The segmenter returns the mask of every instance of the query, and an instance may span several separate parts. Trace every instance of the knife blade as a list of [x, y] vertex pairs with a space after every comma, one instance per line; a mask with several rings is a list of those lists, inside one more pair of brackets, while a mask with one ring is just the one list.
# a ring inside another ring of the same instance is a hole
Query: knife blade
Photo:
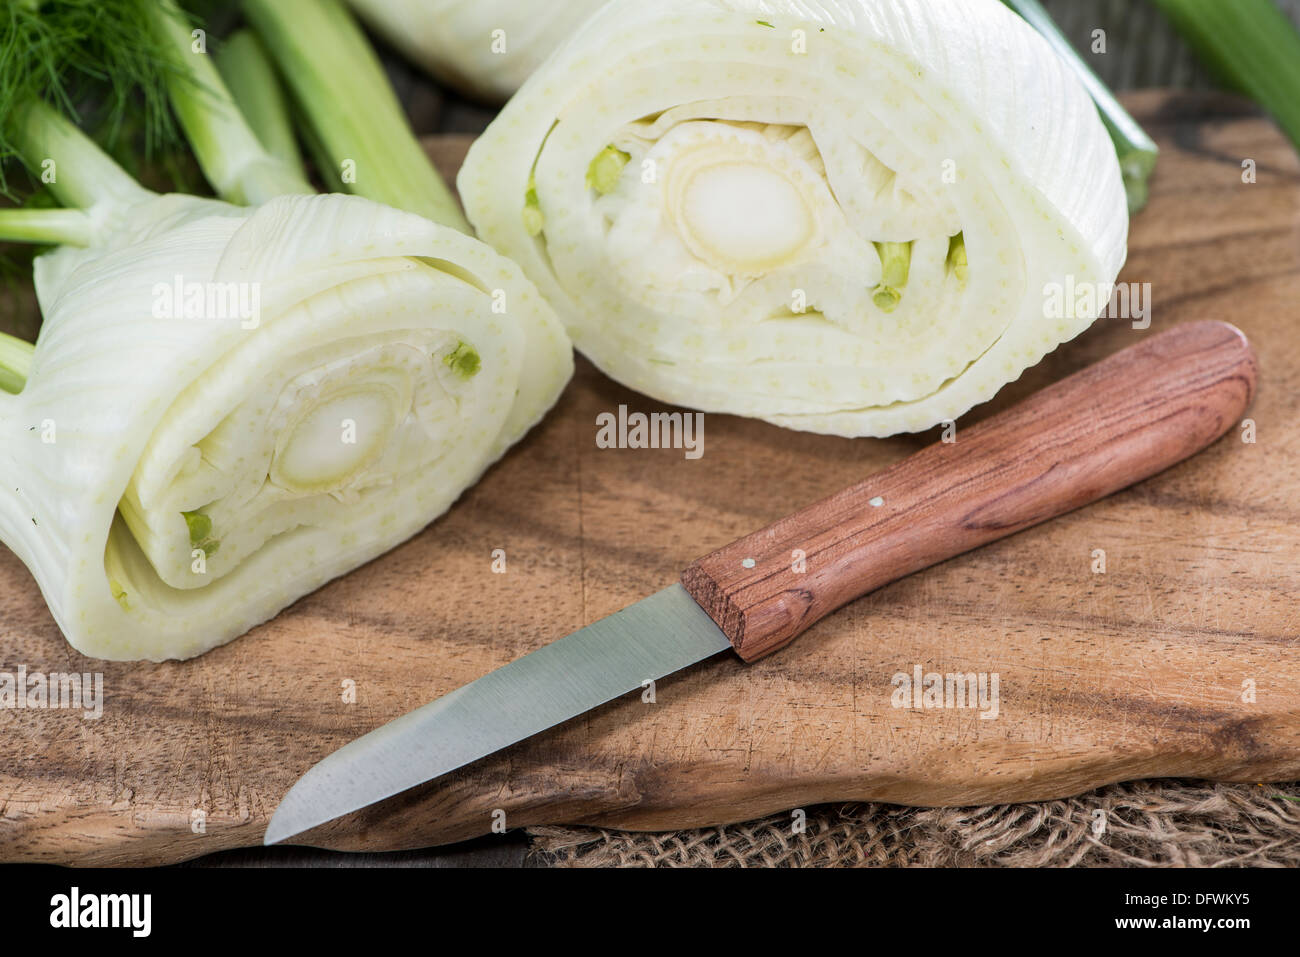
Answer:
[[1023, 402], [867, 478], [692, 563], [678, 583], [483, 676], [347, 744], [312, 767], [284, 796], [267, 827], [263, 843], [274, 844], [452, 771], [730, 648], [748, 663], [777, 651], [833, 610], [891, 581], [1102, 498], [1178, 463], [1208, 446], [1240, 420], [1255, 394], [1258, 363], [1243, 333], [1224, 322], [1188, 323], [1144, 340], [1042, 390]]
[[343, 746], [310, 769], [283, 798], [268, 826], [263, 842], [269, 845], [439, 776], [588, 711], [623, 694], [730, 648], [729, 640], [679, 583], [675, 584], [624, 609], [519, 658]]

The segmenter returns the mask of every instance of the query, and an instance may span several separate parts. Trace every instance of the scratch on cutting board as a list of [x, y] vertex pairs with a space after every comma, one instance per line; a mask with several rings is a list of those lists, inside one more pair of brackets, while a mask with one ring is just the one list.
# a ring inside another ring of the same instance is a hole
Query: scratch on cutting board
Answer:
[[[580, 419], [576, 420], [574, 457], [577, 499], [578, 533], [579, 584], [581, 607], [581, 615], [578, 627], [584, 627], [588, 624], [585, 546], [585, 521], [584, 514], [582, 464], [583, 446], [583, 426]], [[591, 737], [591, 715], [589, 711], [583, 716], [582, 721], [585, 739], [589, 744]]]
[[575, 433], [575, 462], [577, 499], [579, 562], [579, 582], [582, 612], [579, 628], [588, 625], [585, 548], [585, 523], [583, 493], [582, 458], [582, 424], [580, 419]]

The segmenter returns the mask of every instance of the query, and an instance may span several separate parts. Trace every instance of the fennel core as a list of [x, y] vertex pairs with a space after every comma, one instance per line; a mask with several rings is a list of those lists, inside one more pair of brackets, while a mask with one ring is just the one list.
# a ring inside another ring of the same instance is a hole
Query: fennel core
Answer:
[[522, 215], [524, 228], [531, 238], [537, 238], [544, 231], [544, 217], [540, 208], [540, 203], [537, 191], [535, 177], [530, 174], [525, 196], [525, 202]]
[[946, 270], [960, 282], [965, 282], [969, 274], [967, 255], [963, 231], [949, 238], [949, 247], [946, 260]]
[[881, 281], [872, 292], [873, 303], [884, 313], [893, 312], [901, 302], [903, 291], [907, 284], [909, 276], [913, 242], [874, 242], [873, 244], [880, 258], [882, 269]]
[[211, 538], [212, 522], [211, 517], [197, 510], [181, 513], [186, 523], [191, 547], [197, 549], [201, 549], [207, 557], [215, 554], [219, 546], [219, 542]]
[[481, 369], [481, 359], [477, 351], [465, 341], [459, 341], [455, 349], [445, 355], [442, 361], [455, 374], [464, 381], [473, 378]]
[[[586, 172], [585, 180], [587, 187], [602, 196], [607, 195], [615, 189], [624, 169], [631, 158], [629, 153], [623, 151], [611, 144], [599, 152], [590, 163]], [[544, 231], [545, 223], [537, 190], [535, 174], [531, 172], [526, 188], [522, 215], [524, 227], [529, 237], [536, 238]]]
[[[607, 195], [615, 189], [625, 167], [630, 159], [630, 155], [611, 144], [599, 153], [590, 163], [586, 175], [586, 185], [601, 195]], [[535, 194], [535, 181], [533, 187]]]

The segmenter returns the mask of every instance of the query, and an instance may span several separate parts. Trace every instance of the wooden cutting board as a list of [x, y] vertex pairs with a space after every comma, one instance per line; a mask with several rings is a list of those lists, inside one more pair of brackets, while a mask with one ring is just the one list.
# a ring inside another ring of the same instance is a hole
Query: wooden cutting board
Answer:
[[[1253, 444], [1235, 430], [1202, 455], [1111, 499], [896, 583], [834, 614], [789, 649], [749, 667], [726, 655], [659, 682], [652, 705], [635, 694], [439, 781], [314, 831], [305, 844], [375, 850], [421, 847], [491, 832], [496, 811], [508, 827], [581, 822], [647, 830], [732, 822], [839, 798], [965, 806], [1066, 796], [1122, 779], [1171, 776], [1247, 782], [1300, 778], [1300, 162], [1272, 124], [1231, 99], [1147, 92], [1128, 101], [1165, 150], [1148, 209], [1134, 222], [1126, 280], [1151, 283], [1153, 324], [1145, 333], [1120, 320], [1102, 321], [962, 421], [968, 424], [1101, 357], [1182, 321], [1230, 319], [1252, 337], [1262, 365]], [[664, 408], [581, 366], [556, 411], [441, 520], [394, 552], [309, 596], [254, 633], [189, 663], [107, 664], [81, 658], [64, 643], [23, 566], [0, 548], [0, 671], [103, 671], [105, 705], [99, 721], [62, 711], [0, 710], [0, 859], [89, 864], [157, 864], [256, 843], [283, 793], [311, 764], [358, 735], [674, 581], [690, 560], [915, 451], [938, 433], [879, 441], [819, 437], [725, 416], [707, 416], [703, 458], [688, 461], [680, 450], [600, 450], [594, 442], [598, 412]], [[999, 717], [981, 720], [976, 710], [893, 707], [893, 675], [996, 671], [1000, 684]], [[455, 163], [463, 141], [433, 143], [432, 150]], [[1257, 165], [1257, 183], [1242, 183], [1245, 159]], [[505, 551], [505, 573], [492, 572], [495, 549]]]

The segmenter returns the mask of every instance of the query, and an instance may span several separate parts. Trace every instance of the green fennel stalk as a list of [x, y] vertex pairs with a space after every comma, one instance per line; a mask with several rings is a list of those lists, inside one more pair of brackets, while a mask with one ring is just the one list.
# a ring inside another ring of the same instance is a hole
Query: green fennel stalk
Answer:
[[0, 390], [14, 394], [20, 392], [29, 374], [34, 349], [30, 343], [7, 334], [0, 332]]
[[240, 111], [206, 50], [198, 48], [186, 21], [172, 0], [157, 0], [151, 26], [168, 44], [166, 48], [173, 68], [168, 84], [172, 105], [207, 179], [220, 197], [238, 205], [256, 205], [279, 195], [315, 193], [300, 171], [265, 148]]
[[82, 246], [88, 245], [94, 236], [93, 220], [85, 213], [74, 209], [35, 209], [19, 208], [0, 210], [0, 236], [11, 242], [63, 244]]
[[1154, 0], [1155, 5], [1164, 13], [1208, 67], [1224, 81], [1257, 101], [1271, 113], [1293, 144], [1300, 148], [1300, 35], [1291, 21], [1269, 0]]
[[[152, 33], [148, 54], [164, 65], [155, 78], [164, 89], [208, 179], [219, 196], [234, 203], [258, 202], [276, 195], [314, 192], [298, 170], [270, 154], [247, 124], [205, 52], [195, 50], [189, 26], [172, 0], [138, 0], [106, 5], [144, 11], [141, 25]], [[49, 190], [68, 210], [0, 210], [0, 240], [87, 244], [94, 238], [88, 219], [78, 218], [71, 210], [120, 209], [147, 196], [147, 192], [57, 108], [34, 95], [18, 103], [6, 99], [24, 88], [0, 89], [0, 106], [4, 106], [3, 139], [8, 148], [47, 183]], [[62, 6], [82, 7], [86, 1], [54, 3], [47, 32], [60, 33], [70, 28], [58, 21]], [[64, 43], [57, 55], [72, 59], [94, 55], [99, 45], [80, 47]], [[53, 60], [43, 66], [51, 76], [61, 75], [68, 69]], [[22, 35], [7, 33], [0, 36], [0, 48], [9, 48]], [[23, 62], [25, 69], [41, 69], [40, 63]]]
[[215, 54], [216, 65], [232, 96], [235, 103], [262, 144], [269, 152], [294, 169], [302, 168], [302, 158], [295, 135], [287, 98], [271, 61], [256, 34], [243, 28], [225, 39]]
[[[1146, 204], [1148, 197], [1148, 181], [1154, 170], [1158, 156], [1158, 148], [1151, 138], [1123, 107], [1108, 88], [1077, 53], [1071, 43], [1061, 33], [1050, 16], [1037, 0], [1002, 0], [1005, 4], [1016, 12], [1039, 32], [1074, 70], [1095, 102], [1102, 120], [1110, 134], [1119, 159], [1131, 214], [1140, 211]], [[1209, 0], [1213, 3], [1224, 0]]]
[[468, 234], [471, 230], [454, 197], [417, 142], [374, 51], [351, 15], [335, 0], [246, 0], [245, 12], [280, 69], [298, 108], [303, 112], [324, 157], [323, 173], [340, 178], [345, 190], [416, 214]]

